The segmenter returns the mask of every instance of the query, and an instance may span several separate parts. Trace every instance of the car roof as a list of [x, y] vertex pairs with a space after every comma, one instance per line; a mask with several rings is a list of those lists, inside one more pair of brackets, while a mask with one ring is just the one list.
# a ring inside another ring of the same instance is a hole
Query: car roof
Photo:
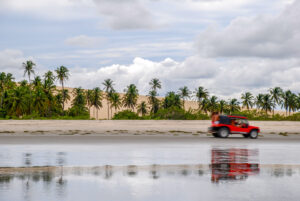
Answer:
[[228, 115], [229, 118], [234, 118], [247, 119], [247, 117], [234, 115]]

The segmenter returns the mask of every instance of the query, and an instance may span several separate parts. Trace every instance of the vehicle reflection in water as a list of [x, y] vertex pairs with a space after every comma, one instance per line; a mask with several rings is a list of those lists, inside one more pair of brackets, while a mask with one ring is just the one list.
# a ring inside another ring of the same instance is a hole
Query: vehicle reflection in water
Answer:
[[227, 149], [221, 148], [213, 148], [211, 151], [211, 181], [214, 183], [218, 183], [221, 181], [226, 181], [243, 180], [247, 179], [249, 175], [253, 175], [258, 174], [260, 170], [258, 162], [258, 149], [250, 149], [228, 148]]

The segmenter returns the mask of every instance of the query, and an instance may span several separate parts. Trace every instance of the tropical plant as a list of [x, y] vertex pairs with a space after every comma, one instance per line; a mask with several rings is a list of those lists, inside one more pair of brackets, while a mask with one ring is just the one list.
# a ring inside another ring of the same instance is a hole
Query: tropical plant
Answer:
[[140, 115], [144, 116], [148, 113], [147, 106], [147, 105], [145, 101], [142, 101], [138, 106], [138, 111], [137, 109], [138, 114], [142, 114]]
[[[23, 62], [24, 74], [24, 78], [27, 73], [29, 85], [31, 84], [31, 74], [35, 75], [33, 74], [35, 74], [34, 68], [36, 65], [35, 63], [30, 60], [26, 61], [24, 64]], [[29, 113], [31, 113], [31, 105], [32, 93], [30, 88], [29, 86], [30, 92], [30, 98], [29, 109]]]
[[[55, 71], [57, 75], [56, 76], [58, 80], [62, 86], [62, 91], [64, 91], [64, 82], [69, 79], [69, 72], [68, 68], [64, 66], [59, 66], [61, 67], [58, 67]], [[64, 106], [66, 99], [66, 98], [63, 93], [62, 101], [63, 105], [62, 103], [63, 107], [62, 108], [64, 112]]]
[[230, 114], [234, 113], [235, 112], [240, 111], [240, 108], [238, 100], [235, 98], [229, 100], [229, 104], [228, 105]]
[[211, 113], [217, 111], [218, 109], [218, 100], [216, 99], [219, 99], [215, 96], [212, 96], [209, 100], [208, 105], [208, 109]]
[[109, 113], [109, 109], [110, 109], [109, 105], [110, 101], [109, 102], [110, 98], [110, 93], [115, 91], [113, 87], [114, 84], [112, 80], [110, 79], [106, 79], [102, 84], [104, 85], [104, 89], [106, 93], [107, 106], [108, 114], [108, 120], [110, 116]]
[[168, 92], [163, 101], [163, 106], [164, 108], [168, 108], [173, 107], [182, 108], [182, 104], [181, 100], [180, 95], [175, 93], [176, 92], [170, 91], [172, 92]]
[[190, 91], [187, 86], [185, 86], [179, 89], [179, 94], [183, 101], [182, 100], [183, 104], [183, 108], [185, 108], [185, 99], [190, 97], [191, 92]]
[[219, 111], [222, 115], [225, 110], [226, 110], [227, 104], [228, 103], [224, 100], [220, 100], [219, 103], [218, 107], [219, 105]]
[[[93, 105], [92, 103], [93, 101], [93, 90], [88, 89], [86, 92], [86, 96], [87, 104], [89, 111], [89, 113], [91, 113], [90, 110]], [[95, 114], [94, 115], [95, 117]]]
[[201, 86], [199, 86], [199, 87], [195, 89], [195, 95], [198, 102], [199, 108], [200, 110], [202, 106], [203, 109], [203, 104], [201, 102], [206, 99], [208, 98], [209, 94], [209, 92]]
[[155, 114], [159, 109], [160, 102], [158, 98], [156, 98], [157, 94], [158, 93], [154, 90], [151, 90], [148, 95], [148, 102], [151, 106], [151, 110], [150, 108], [151, 113], [154, 113]]
[[137, 103], [138, 96], [139, 94], [138, 95], [138, 90], [136, 86], [133, 84], [131, 84], [124, 90], [125, 94], [123, 98], [123, 105], [128, 108], [132, 109], [134, 112], [134, 109]]
[[149, 86], [150, 85], [152, 90], [156, 91], [157, 89], [161, 89], [161, 83], [159, 79], [155, 78], [154, 78], [149, 82]]
[[114, 108], [115, 109], [115, 113], [117, 113], [120, 108], [122, 104], [122, 101], [119, 93], [113, 93], [112, 95], [111, 93], [110, 100], [111, 104], [111, 108]]
[[275, 87], [270, 89], [269, 88], [269, 92], [271, 96], [271, 98], [273, 102], [273, 117], [274, 115], [276, 105], [280, 105], [282, 100], [281, 99], [283, 91], [280, 87]]
[[290, 112], [290, 108], [289, 108], [291, 104], [289, 103], [291, 103], [292, 93], [290, 90], [286, 90], [288, 91], [284, 91], [281, 95], [282, 100], [281, 105], [285, 110], [286, 112], [286, 117], [289, 110]]
[[254, 102], [255, 102], [256, 108], [258, 109], [262, 108], [263, 100], [263, 98], [264, 94], [261, 94], [261, 93], [257, 95]]
[[254, 97], [253, 96], [250, 92], [245, 92], [247, 93], [242, 94], [241, 98], [242, 100], [242, 106], [247, 108], [248, 112], [250, 108], [252, 108], [254, 103], [253, 102]]
[[96, 119], [98, 119], [98, 111], [101, 107], [102, 109], [102, 92], [100, 88], [98, 87], [97, 87], [93, 89], [92, 100], [92, 104], [96, 109], [97, 113], [96, 111], [97, 114]]
[[264, 110], [266, 115], [268, 114], [268, 111], [272, 111], [273, 106], [274, 104], [273, 102], [270, 94], [265, 94], [263, 95], [262, 104], [262, 110]]

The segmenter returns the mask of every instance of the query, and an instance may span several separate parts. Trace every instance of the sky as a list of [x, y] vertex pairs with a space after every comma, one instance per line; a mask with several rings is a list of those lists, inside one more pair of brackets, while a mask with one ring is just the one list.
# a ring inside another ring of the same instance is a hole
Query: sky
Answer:
[[211, 95], [216, 95], [222, 98], [239, 98], [240, 94], [248, 91], [254, 94], [265, 93], [271, 88], [277, 86], [300, 93], [300, 0], [294, 0], [25, 0], [0, 0], [0, 71], [13, 73], [17, 81], [24, 79], [22, 65], [27, 60], [33, 60], [36, 64], [36, 74], [41, 76], [48, 70], [53, 70], [62, 65], [68, 67], [70, 71], [70, 79], [66, 82], [66, 86], [89, 88], [99, 87], [103, 88], [102, 83], [107, 78], [114, 80], [116, 90], [122, 92], [126, 86], [132, 83], [137, 85], [140, 94], [147, 94], [149, 90], [149, 81], [153, 78], [160, 78], [163, 87], [158, 94], [163, 95], [169, 91], [178, 91], [179, 87], [188, 86], [192, 92], [197, 86], [202, 86], [209, 90]]

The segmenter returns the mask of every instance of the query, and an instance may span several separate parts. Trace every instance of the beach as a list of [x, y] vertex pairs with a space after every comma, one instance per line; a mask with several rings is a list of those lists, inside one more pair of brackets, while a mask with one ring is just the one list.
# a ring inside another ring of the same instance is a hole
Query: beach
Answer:
[[[200, 136], [198, 137], [211, 135], [206, 131], [210, 125], [210, 121], [206, 120], [130, 120], [0, 120], [0, 136], [69, 136], [79, 136], [83, 135], [90, 136], [147, 136], [151, 135], [162, 136]], [[257, 126], [261, 128], [261, 136], [277, 136], [285, 137], [300, 136], [300, 122], [284, 121], [250, 121], [250, 125]]]

